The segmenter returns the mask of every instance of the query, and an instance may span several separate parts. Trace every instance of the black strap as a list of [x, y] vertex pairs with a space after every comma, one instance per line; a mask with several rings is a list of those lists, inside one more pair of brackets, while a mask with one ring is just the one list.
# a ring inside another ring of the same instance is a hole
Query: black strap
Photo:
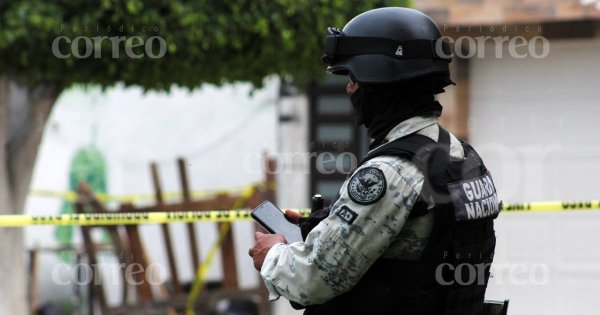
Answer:
[[411, 134], [397, 139], [381, 146], [373, 150], [361, 161], [361, 165], [369, 160], [379, 156], [388, 155], [404, 158], [412, 162], [425, 174], [425, 178], [422, 191], [410, 214], [409, 218], [420, 217], [429, 213], [427, 200], [432, 196], [436, 200], [441, 200], [437, 196], [441, 193], [439, 188], [443, 185], [444, 176], [450, 160], [450, 134], [439, 125], [438, 141], [437, 143], [430, 138], [419, 134]]
[[448, 167], [450, 156], [450, 138], [449, 133], [445, 129], [440, 126], [439, 128], [438, 141], [438, 145], [434, 147], [433, 155], [431, 158], [428, 173], [428, 177], [435, 186], [441, 183], [446, 169]]
[[373, 37], [355, 37], [340, 35], [330, 35], [326, 37], [325, 46], [325, 55], [323, 58], [325, 62], [330, 61], [337, 56], [345, 56], [369, 54], [380, 54], [399, 59], [413, 59], [417, 58], [432, 59], [439, 59], [447, 61], [451, 60], [451, 53], [449, 44], [440, 39], [433, 40], [425, 39], [418, 39], [399, 41], [387, 38]]
[[427, 173], [434, 183], [440, 182], [449, 163], [450, 141], [450, 135], [445, 129], [439, 126], [438, 142], [437, 143], [429, 137], [418, 134], [412, 134], [396, 139], [381, 146], [369, 152], [367, 156], [363, 158], [359, 165], [363, 164], [369, 160], [382, 155], [390, 155], [405, 158], [415, 163], [422, 171]]
[[360, 163], [361, 165], [373, 158], [384, 155], [391, 155], [405, 158], [422, 165], [416, 165], [419, 167], [424, 167], [424, 161], [422, 159], [431, 152], [431, 145], [435, 144], [435, 141], [423, 135], [417, 134], [411, 134], [387, 143], [371, 151]]

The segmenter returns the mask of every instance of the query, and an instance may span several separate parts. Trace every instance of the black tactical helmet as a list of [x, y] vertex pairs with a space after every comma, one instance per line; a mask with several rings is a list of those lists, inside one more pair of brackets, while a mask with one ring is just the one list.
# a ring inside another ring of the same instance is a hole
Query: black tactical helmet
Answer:
[[450, 53], [448, 44], [442, 41], [440, 31], [434, 22], [426, 15], [419, 11], [413, 9], [397, 7], [389, 7], [367, 11], [357, 16], [347, 23], [343, 29], [329, 28], [325, 44], [325, 55], [321, 58], [328, 66], [327, 71], [333, 74], [350, 75], [358, 82], [370, 84], [377, 84], [403, 81], [430, 76], [434, 76], [445, 82], [451, 83], [449, 76]]

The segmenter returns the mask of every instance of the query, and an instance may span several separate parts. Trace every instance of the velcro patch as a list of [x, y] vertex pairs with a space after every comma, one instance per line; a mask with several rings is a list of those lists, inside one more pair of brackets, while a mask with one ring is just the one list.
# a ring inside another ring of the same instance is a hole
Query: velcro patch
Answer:
[[363, 205], [367, 205], [375, 203], [383, 197], [386, 191], [386, 182], [384, 174], [380, 169], [373, 167], [366, 167], [361, 169], [360, 169], [351, 177], [347, 186], [349, 197], [356, 203]]
[[486, 174], [478, 177], [448, 184], [448, 190], [453, 202], [456, 221], [475, 220], [490, 218], [494, 218], [498, 215], [500, 208], [495, 186], [492, 179], [491, 175], [488, 171]]
[[344, 221], [351, 225], [357, 217], [359, 215], [346, 206], [342, 206], [341, 209], [336, 212], [337, 216], [338, 216]]

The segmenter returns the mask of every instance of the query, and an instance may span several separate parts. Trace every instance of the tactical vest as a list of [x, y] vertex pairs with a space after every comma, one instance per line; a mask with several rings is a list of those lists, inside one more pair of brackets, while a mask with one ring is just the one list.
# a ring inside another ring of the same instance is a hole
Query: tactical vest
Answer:
[[[450, 158], [450, 138], [448, 132], [440, 128], [438, 143], [423, 135], [411, 134], [383, 145], [369, 153], [361, 164], [377, 156], [396, 156], [413, 161], [425, 175], [423, 187], [417, 202], [411, 211], [408, 220], [412, 220], [433, 211], [434, 223], [428, 244], [419, 260], [378, 259], [353, 289], [323, 304], [307, 306], [304, 315], [342, 314], [347, 315], [413, 315], [471, 315], [482, 314], [483, 304], [496, 242], [492, 220], [497, 217], [500, 207], [492, 179], [481, 159], [470, 145], [461, 141], [465, 154], [463, 159]], [[302, 226], [306, 235], [324, 216], [322, 212], [316, 214], [316, 218], [311, 218]], [[426, 200], [434, 200], [435, 206], [429, 209]]]

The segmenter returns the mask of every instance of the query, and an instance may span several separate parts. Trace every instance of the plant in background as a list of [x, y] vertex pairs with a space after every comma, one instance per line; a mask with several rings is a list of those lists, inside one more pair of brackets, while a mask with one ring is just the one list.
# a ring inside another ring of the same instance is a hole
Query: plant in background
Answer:
[[[69, 175], [69, 191], [76, 191], [80, 182], [85, 181], [94, 193], [107, 193], [107, 175], [106, 164], [103, 155], [94, 145], [79, 149], [73, 158], [70, 166]], [[72, 245], [74, 228], [73, 226], [55, 226], [55, 235], [59, 244], [65, 246]], [[64, 200], [59, 214], [69, 214], [74, 213], [74, 204], [72, 201]], [[71, 255], [64, 255], [62, 254], [58, 256], [66, 262], [71, 262]], [[108, 242], [108, 237], [106, 233], [103, 234], [103, 242]]]

